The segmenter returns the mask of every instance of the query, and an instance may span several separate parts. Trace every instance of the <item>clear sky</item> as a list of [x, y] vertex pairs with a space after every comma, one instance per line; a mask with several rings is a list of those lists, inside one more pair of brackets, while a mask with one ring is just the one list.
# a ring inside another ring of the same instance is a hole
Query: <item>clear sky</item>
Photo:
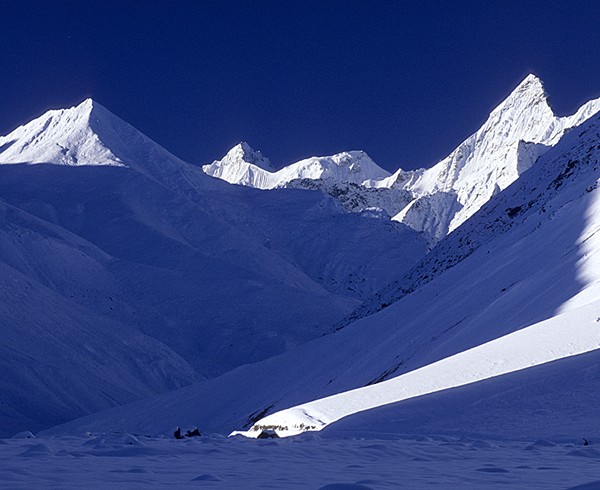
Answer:
[[108, 0], [52, 1], [0, 0], [0, 134], [4, 134], [48, 109], [71, 106], [90, 96], [180, 157], [198, 165], [220, 157], [242, 139], [263, 152], [278, 167], [308, 156], [331, 154], [342, 150], [365, 149], [378, 164], [389, 169], [430, 166], [442, 158], [482, 124], [490, 111], [531, 71], [542, 79], [558, 114], [571, 113], [587, 99], [600, 96], [600, 1], [455, 0], [383, 1], [322, 0], [318, 1], [202, 1]]

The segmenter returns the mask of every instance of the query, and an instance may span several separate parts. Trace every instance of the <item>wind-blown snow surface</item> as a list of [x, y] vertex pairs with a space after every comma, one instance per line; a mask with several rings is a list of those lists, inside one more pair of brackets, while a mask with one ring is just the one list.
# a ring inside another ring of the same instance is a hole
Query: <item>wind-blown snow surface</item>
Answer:
[[[265, 424], [264, 415], [412, 372], [408, 379], [418, 376], [416, 369], [423, 368], [434, 371], [436, 362], [454, 363], [449, 382], [428, 380], [430, 388], [445, 389], [460, 379], [475, 383], [459, 389], [473, 394], [493, 392], [495, 386], [503, 386], [501, 393], [517, 388], [522, 376], [500, 374], [517, 370], [537, 389], [519, 391], [523, 400], [499, 396], [502, 409], [495, 412], [500, 417], [486, 437], [516, 440], [553, 437], [558, 434], [573, 440], [591, 433], [597, 437], [595, 408], [598, 395], [590, 376], [594, 376], [595, 353], [557, 361], [576, 374], [574, 379], [557, 376], [552, 360], [596, 349], [600, 298], [600, 201], [597, 182], [600, 175], [600, 116], [596, 116], [567, 136], [509, 188], [497, 195], [470, 220], [445, 239], [381, 298], [386, 304], [373, 305], [375, 314], [361, 319], [335, 333], [258, 364], [241, 367], [217, 379], [158, 397], [155, 401], [122, 407], [53, 429], [51, 433], [116, 430], [168, 433], [171, 426], [185, 424], [203, 425], [210, 431], [225, 431]], [[513, 401], [517, 412], [523, 407], [551, 407], [535, 413], [535, 420], [521, 419], [519, 424], [511, 423], [511, 408]], [[393, 402], [406, 387], [399, 376], [390, 395], [381, 403]], [[421, 434], [444, 427], [434, 420], [421, 420]], [[526, 339], [516, 349], [508, 348], [517, 338]], [[464, 352], [496, 339], [500, 340], [472, 352]], [[568, 419], [579, 407], [582, 417]], [[537, 387], [527, 372], [536, 372]], [[560, 338], [550, 333], [556, 329], [563, 330]], [[457, 436], [468, 430], [458, 424]], [[425, 393], [421, 384], [412, 394]], [[485, 423], [475, 429], [484, 432]], [[343, 420], [350, 425], [354, 416]], [[530, 424], [529, 432], [519, 429]], [[401, 410], [404, 402], [393, 404]], [[342, 402], [335, 409], [345, 410]]]
[[202, 167], [206, 173], [232, 183], [263, 189], [286, 187], [317, 188], [339, 199], [346, 208], [352, 211], [361, 211], [367, 208], [381, 208], [396, 220], [425, 233], [436, 242], [458, 227], [486, 203], [492, 196], [512, 183], [569, 130], [581, 124], [600, 110], [600, 99], [590, 101], [569, 117], [556, 117], [550, 106], [541, 81], [533, 75], [529, 75], [490, 115], [481, 128], [457, 147], [450, 155], [431, 168], [408, 171], [399, 170], [390, 176], [362, 152], [348, 152], [329, 157], [315, 157], [298, 162], [275, 172], [256, 167], [253, 163], [256, 158], [240, 152], [235, 148], [223, 159]]
[[182, 441], [119, 433], [88, 436], [0, 440], [0, 466], [2, 470], [2, 486], [9, 488], [105, 488], [109, 486], [120, 488], [172, 487], [179, 488], [268, 489], [371, 490], [409, 488], [528, 488], [567, 489], [579, 484], [589, 484], [580, 490], [597, 488], [600, 453], [597, 446], [583, 446], [583, 441], [554, 443], [547, 440], [538, 440], [533, 443], [488, 441], [476, 438], [437, 437], [369, 438], [351, 439], [338, 437], [305, 435], [298, 438], [265, 441], [231, 438], [205, 437]]
[[319, 336], [370, 295], [392, 279], [396, 270], [406, 270], [428, 251], [425, 239], [405, 225], [346, 214], [333, 199], [316, 192], [284, 190], [266, 194], [252, 189], [236, 188], [206, 177], [199, 169], [179, 160], [96, 103], [89, 100], [72, 109], [52, 111], [0, 139], [0, 288], [5, 291], [1, 304], [2, 320], [0, 434], [9, 435], [25, 428], [35, 430], [134, 399], [183, 386], [193, 381], [217, 375], [245, 363], [258, 361]]

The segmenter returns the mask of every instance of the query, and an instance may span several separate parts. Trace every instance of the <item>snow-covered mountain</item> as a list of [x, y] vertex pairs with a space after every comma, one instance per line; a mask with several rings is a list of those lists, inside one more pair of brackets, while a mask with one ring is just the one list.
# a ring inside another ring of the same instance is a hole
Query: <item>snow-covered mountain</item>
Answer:
[[370, 180], [377, 180], [390, 176], [389, 172], [382, 169], [363, 151], [354, 151], [344, 152], [331, 156], [307, 158], [277, 171], [269, 164], [259, 163], [267, 161], [260, 152], [253, 150], [247, 143], [242, 142], [230, 150], [223, 159], [215, 161], [209, 165], [201, 167], [206, 174], [217, 177], [234, 184], [239, 184], [261, 189], [272, 189], [278, 187], [284, 187], [290, 182], [303, 179], [318, 180], [334, 183], [346, 183], [361, 184]]
[[[0, 139], [0, 285], [7, 299], [0, 304], [3, 332], [0, 427], [5, 434], [25, 428], [39, 429], [114, 406], [54, 429], [51, 433], [118, 430], [163, 434], [186, 423], [226, 434], [232, 430], [274, 428], [282, 435], [343, 425], [351, 430], [379, 427], [390, 413], [439, 399], [444, 389], [476, 399], [479, 392], [519, 389], [527, 405], [548, 404], [554, 415], [541, 414], [533, 428], [543, 432], [559, 431], [556, 414], [573, 413], [568, 396], [595, 398], [592, 382], [566, 383], [562, 374], [541, 388], [528, 372], [555, 372], [558, 363], [571, 373], [592, 373], [600, 341], [596, 331], [600, 309], [600, 220], [600, 117], [594, 100], [566, 119], [553, 116], [539, 80], [530, 76], [492, 114], [482, 129], [462, 144], [450, 157], [431, 169], [387, 174], [361, 151], [310, 159], [278, 171], [246, 144], [240, 144], [210, 170], [245, 180], [246, 186], [232, 186], [175, 157], [92, 100], [70, 109], [50, 112]], [[383, 216], [392, 206], [402, 207], [397, 218], [425, 234]], [[591, 420], [587, 415], [569, 426], [571, 436]], [[465, 406], [463, 395], [447, 395], [455, 406]], [[491, 401], [486, 412], [509, 417], [508, 407], [496, 413]], [[502, 437], [520, 437], [524, 424]], [[514, 388], [523, 380], [535, 391]], [[429, 252], [428, 237], [440, 242]], [[480, 429], [485, 413], [478, 412]]]
[[319, 189], [339, 199], [343, 206], [350, 211], [361, 211], [368, 208], [380, 208], [396, 220], [425, 233], [430, 239], [437, 241], [456, 228], [472, 215], [495, 194], [509, 185], [534, 164], [538, 157], [557, 143], [568, 130], [579, 125], [600, 110], [600, 99], [590, 101], [569, 117], [557, 117], [550, 106], [541, 81], [535, 75], [528, 75], [515, 89], [490, 115], [481, 128], [462, 143], [447, 157], [431, 168], [406, 171], [400, 169], [390, 176], [362, 152], [348, 152], [329, 157], [315, 157], [295, 163], [276, 172], [256, 168], [251, 158], [231, 157], [233, 150], [223, 159], [203, 167], [206, 173], [232, 183], [264, 189], [287, 187]]
[[205, 173], [233, 184], [268, 190], [278, 188], [291, 188], [317, 190], [332, 196], [349, 212], [376, 211], [386, 218], [397, 215], [414, 197], [411, 192], [403, 189], [392, 183], [388, 186], [380, 184], [392, 178], [390, 174], [377, 165], [365, 152], [359, 151], [344, 152], [331, 156], [307, 158], [276, 171], [271, 167], [256, 165], [256, 162], [263, 158], [261, 153], [252, 149], [248, 144], [244, 142], [231, 149], [225, 157], [201, 168]]
[[[319, 429], [345, 416], [348, 430], [377, 426], [379, 431], [406, 430], [412, 420], [418, 420], [420, 433], [443, 429], [443, 420], [419, 418], [420, 410], [441, 414], [444, 407], [435, 405], [441, 400], [450, 400], [453, 407], [461, 406], [477, 420], [471, 432], [485, 432], [487, 420], [498, 438], [580, 437], [582, 433], [597, 436], [595, 404], [585, 405], [599, 398], [597, 389], [598, 317], [600, 310], [600, 192], [600, 116], [596, 116], [569, 133], [514, 183], [494, 196], [475, 215], [442, 241], [415, 267], [388, 289], [372, 314], [354, 322], [339, 331], [262, 362], [238, 368], [221, 377], [158, 397], [155, 401], [125, 406], [77, 421], [54, 431], [115, 430], [167, 432], [174, 424], [200, 424], [211, 430], [273, 427], [284, 435], [293, 430]], [[512, 408], [536, 411], [516, 421], [512, 419]], [[411, 405], [402, 400], [426, 394]], [[458, 421], [450, 426], [469, 432]], [[523, 397], [517, 400], [507, 394], [512, 391]], [[485, 399], [484, 410], [477, 404]]]
[[49, 162], [66, 165], [104, 165], [125, 166], [124, 162], [109, 149], [99, 137], [94, 127], [105, 122], [102, 118], [105, 114], [105, 109], [95, 103], [91, 99], [87, 99], [77, 106], [68, 109], [52, 110], [25, 125], [21, 126], [6, 136], [0, 138], [0, 152], [2, 163], [40, 163]]
[[266, 193], [248, 188], [234, 187], [205, 176], [198, 167], [186, 164], [90, 99], [74, 108], [49, 112], [0, 139], [0, 287], [7, 292], [1, 302], [2, 359], [0, 429], [4, 435], [27, 427], [36, 430], [84, 414], [220, 374], [243, 364], [265, 359], [325, 333], [330, 326], [395, 277], [397, 270], [407, 270], [429, 250], [421, 235], [399, 223], [370, 219], [345, 212], [334, 199], [317, 192], [288, 189]]
[[[577, 126], [600, 110], [600, 99], [593, 100], [583, 105], [573, 116], [557, 117], [552, 110], [541, 81], [533, 75], [529, 75], [491, 114], [482, 127], [460, 145], [446, 158], [430, 169], [414, 172], [406, 182], [406, 175], [402, 173], [403, 188], [409, 190], [417, 197], [419, 205], [411, 205], [395, 218], [418, 230], [424, 230], [438, 239], [459, 226], [500, 190], [504, 189], [535, 163], [536, 159], [550, 147], [554, 146], [569, 129]], [[452, 208], [453, 212], [449, 214], [447, 208]]]
[[261, 188], [265, 185], [269, 178], [270, 173], [275, 172], [269, 160], [263, 156], [260, 152], [253, 149], [245, 142], [241, 142], [230, 150], [220, 161], [216, 161], [209, 165], [203, 167], [204, 172], [211, 176], [216, 177], [231, 183], [235, 183], [252, 187]]

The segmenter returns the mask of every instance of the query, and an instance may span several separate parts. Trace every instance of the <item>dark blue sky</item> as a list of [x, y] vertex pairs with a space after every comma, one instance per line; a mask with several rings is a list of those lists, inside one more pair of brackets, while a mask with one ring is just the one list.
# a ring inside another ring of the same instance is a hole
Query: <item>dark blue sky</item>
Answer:
[[365, 149], [383, 168], [430, 166], [446, 155], [481, 124], [492, 109], [531, 71], [541, 77], [555, 109], [560, 114], [572, 113], [583, 101], [600, 96], [600, 1], [351, 1], [185, 1], [93, 0], [38, 2], [0, 0], [0, 135], [49, 109], [73, 105], [90, 96], [186, 161], [197, 163], [211, 162], [240, 140], [246, 140], [280, 166], [314, 154], [330, 154], [347, 149]]

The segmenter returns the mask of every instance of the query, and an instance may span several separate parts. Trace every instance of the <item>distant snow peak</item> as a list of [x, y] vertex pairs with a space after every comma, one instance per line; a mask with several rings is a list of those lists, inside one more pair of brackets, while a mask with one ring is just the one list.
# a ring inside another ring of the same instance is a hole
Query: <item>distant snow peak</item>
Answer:
[[347, 167], [350, 173], [359, 176], [358, 179], [362, 182], [354, 182], [363, 185], [369, 181], [373, 181], [389, 177], [390, 173], [384, 170], [373, 161], [365, 151], [359, 150], [338, 153], [332, 157], [332, 161], [339, 167]]
[[397, 221], [403, 222], [437, 241], [462, 224], [496, 194], [507, 187], [532, 166], [539, 157], [556, 144], [568, 130], [579, 125], [600, 110], [600, 99], [590, 101], [570, 117], [557, 117], [550, 106], [543, 84], [537, 76], [529, 74], [491, 113], [481, 128], [462, 143], [447, 157], [431, 168], [408, 171], [398, 170], [392, 175], [381, 168], [363, 151], [348, 151], [325, 157], [311, 157], [292, 164], [275, 172], [265, 166], [250, 147], [243, 143], [234, 148], [221, 160], [202, 167], [206, 173], [229, 182], [264, 189], [287, 187], [318, 189], [337, 198], [348, 211], [359, 212], [370, 207], [382, 208]]
[[216, 160], [209, 164], [202, 166], [203, 172], [213, 177], [221, 179], [233, 184], [241, 185], [264, 189], [274, 187], [275, 178], [274, 175], [275, 170], [268, 159], [259, 151], [254, 150], [247, 142], [241, 142], [227, 152], [227, 154], [220, 160]]
[[274, 172], [275, 170], [269, 160], [263, 156], [261, 152], [253, 149], [247, 142], [242, 141], [231, 149], [226, 155], [223, 160], [227, 160], [227, 163], [234, 163], [242, 161], [260, 168], [267, 171]]
[[285, 187], [299, 187], [297, 180], [321, 180], [331, 184], [346, 184], [350, 183], [359, 185], [389, 177], [389, 173], [380, 167], [363, 151], [348, 151], [329, 156], [315, 156], [301, 160], [282, 169], [275, 171], [268, 161], [261, 153], [254, 150], [246, 143], [242, 142], [233, 148], [221, 159], [202, 167], [205, 173], [233, 184], [242, 185], [262, 189], [269, 189]]
[[332, 156], [312, 157], [297, 162], [279, 171], [279, 187], [283, 187], [292, 180], [301, 179], [320, 179], [334, 183], [350, 183], [363, 185], [369, 181], [378, 180], [389, 177], [389, 173], [377, 165], [364, 151], [355, 150], [338, 153]]

